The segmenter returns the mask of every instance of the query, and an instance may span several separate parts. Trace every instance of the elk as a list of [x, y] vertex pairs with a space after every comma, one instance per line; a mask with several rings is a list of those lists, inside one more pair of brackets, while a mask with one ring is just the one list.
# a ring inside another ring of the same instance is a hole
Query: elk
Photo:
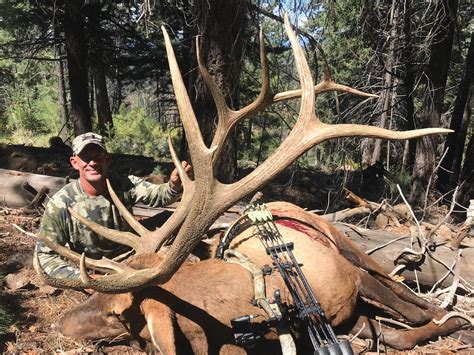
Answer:
[[[131, 248], [136, 253], [128, 261], [120, 263], [109, 259], [93, 260], [43, 238], [44, 242], [55, 251], [80, 265], [81, 277], [76, 280], [43, 278], [53, 286], [80, 289], [89, 288], [99, 292], [65, 316], [59, 325], [67, 335], [99, 338], [115, 336], [124, 332], [150, 341], [164, 353], [175, 353], [182, 339], [197, 353], [222, 351], [231, 346], [230, 319], [243, 313], [262, 315], [261, 311], [250, 303], [252, 283], [248, 272], [219, 260], [212, 259], [189, 265], [186, 259], [215, 220], [230, 207], [268, 182], [314, 145], [329, 139], [355, 136], [402, 140], [451, 131], [446, 129], [435, 128], [398, 132], [371, 126], [352, 124], [331, 125], [321, 122], [315, 112], [315, 95], [329, 91], [339, 91], [365, 96], [373, 96], [332, 81], [326, 63], [322, 81], [314, 87], [310, 69], [286, 16], [285, 27], [291, 43], [302, 89], [275, 94], [270, 90], [269, 73], [262, 33], [260, 36], [260, 52], [263, 75], [260, 94], [254, 102], [239, 110], [231, 110], [201, 61], [199, 50], [197, 56], [199, 70], [213, 97], [217, 108], [218, 122], [215, 135], [209, 147], [205, 145], [179, 70], [169, 36], [163, 27], [163, 31], [173, 85], [194, 168], [194, 179], [188, 178], [169, 139], [169, 145], [174, 164], [178, 168], [184, 189], [181, 203], [164, 225], [153, 231], [147, 230], [128, 213], [109, 185], [110, 195], [125, 219], [138, 235], [110, 230], [87, 220], [71, 210], [71, 214], [102, 237]], [[288, 241], [294, 241], [296, 258], [303, 264], [310, 283], [330, 322], [335, 326], [353, 325], [355, 329], [361, 329], [364, 322], [368, 325], [362, 330], [368, 337], [378, 332], [372, 321], [359, 313], [358, 302], [362, 299], [379, 306], [388, 313], [421, 326], [410, 331], [385, 330], [383, 340], [396, 348], [411, 348], [418, 342], [463, 328], [468, 325], [464, 319], [452, 318], [439, 326], [430, 321], [447, 313], [427, 303], [393, 280], [373, 261], [330, 224], [292, 205], [281, 203], [269, 206], [279, 220], [279, 225]], [[227, 137], [236, 124], [276, 102], [301, 97], [300, 112], [292, 131], [270, 157], [247, 176], [232, 184], [223, 184], [215, 178], [215, 168]], [[259, 268], [268, 262], [264, 251], [245, 233], [230, 246], [249, 256]], [[93, 279], [88, 273], [87, 268], [105, 271], [106, 275]], [[221, 339], [216, 340], [209, 334], [218, 326], [222, 328]], [[164, 256], [159, 251], [164, 245], [171, 245]], [[90, 329], [82, 325], [88, 322], [97, 322]], [[276, 286], [281, 287], [281, 280], [274, 279]], [[181, 311], [180, 306], [190, 311]]]

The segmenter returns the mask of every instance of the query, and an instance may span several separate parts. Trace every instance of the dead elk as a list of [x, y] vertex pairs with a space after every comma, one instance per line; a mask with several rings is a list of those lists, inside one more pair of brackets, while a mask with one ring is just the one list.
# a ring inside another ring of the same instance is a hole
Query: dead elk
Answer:
[[[285, 25], [294, 53], [301, 89], [276, 94], [271, 91], [269, 73], [262, 33], [260, 37], [260, 51], [263, 77], [261, 91], [256, 100], [240, 110], [233, 110], [228, 107], [224, 97], [202, 63], [198, 51], [197, 58], [200, 73], [209, 88], [217, 107], [218, 121], [214, 138], [209, 146], [205, 144], [182, 79], [168, 34], [163, 30], [173, 86], [189, 149], [189, 154], [194, 167], [194, 178], [186, 176], [170, 140], [170, 151], [183, 183], [183, 196], [178, 208], [162, 227], [151, 232], [136, 222], [110, 188], [110, 195], [121, 211], [122, 216], [140, 237], [133, 234], [114, 231], [90, 222], [71, 210], [72, 214], [102, 237], [127, 246], [136, 251], [131, 263], [118, 263], [108, 259], [95, 260], [79, 256], [67, 248], [44, 240], [48, 246], [62, 255], [80, 264], [81, 278], [76, 280], [55, 279], [46, 281], [56, 286], [80, 289], [88, 288], [105, 293], [125, 293], [111, 296], [97, 294], [88, 303], [92, 308], [93, 299], [113, 297], [133, 299], [150, 289], [165, 289], [170, 297], [179, 297], [188, 290], [174, 289], [175, 279], [189, 267], [182, 265], [215, 220], [225, 211], [246, 196], [256, 191], [280, 173], [302, 154], [315, 145], [333, 138], [359, 136], [376, 138], [405, 140], [431, 134], [446, 133], [450, 130], [437, 128], [398, 132], [365, 125], [349, 124], [333, 125], [321, 122], [315, 111], [315, 96], [327, 91], [339, 91], [368, 97], [373, 96], [336, 83], [331, 79], [327, 65], [323, 59], [323, 80], [315, 86], [302, 50], [286, 16]], [[304, 228], [314, 228], [316, 239], [309, 244], [299, 244], [295, 250], [305, 249], [298, 261], [306, 265], [306, 274], [312, 273], [311, 284], [324, 306], [332, 323], [336, 325], [348, 321], [355, 313], [359, 297], [380, 305], [387, 303], [387, 311], [410, 320], [415, 324], [425, 324], [410, 334], [417, 334], [399, 347], [411, 347], [418, 341], [463, 327], [466, 323], [456, 318], [450, 319], [439, 328], [429, 322], [441, 312], [391, 281], [373, 262], [362, 254], [331, 226], [299, 214], [297, 220], [301, 220]], [[272, 103], [301, 97], [300, 111], [293, 129], [271, 156], [248, 175], [231, 184], [223, 184], [215, 178], [216, 165], [223, 151], [224, 143], [232, 129], [241, 121], [259, 112]], [[134, 266], [134, 260], [158, 251], [165, 244], [172, 245], [162, 260], [157, 264]], [[132, 307], [121, 312], [108, 308], [103, 311], [120, 320], [143, 309], [148, 303], [140, 298], [132, 303]], [[157, 302], [156, 307], [165, 309], [160, 323], [173, 325], [184, 319], [177, 309], [170, 313], [166, 303]], [[210, 261], [190, 266], [190, 270], [202, 268], [196, 280], [211, 280], [204, 266], [218, 261]], [[229, 307], [225, 306], [204, 310], [213, 319], [218, 319], [217, 314]], [[107, 275], [96, 279], [89, 276], [87, 268], [105, 271]], [[156, 326], [156, 320], [146, 316], [147, 327], [138, 325], [138, 330]], [[251, 247], [242, 248], [257, 260], [263, 260], [257, 254], [265, 251], [251, 253]], [[398, 333], [385, 333], [385, 339], [405, 338]], [[181, 328], [159, 326], [180, 335]], [[328, 285], [338, 282], [338, 289], [330, 291]], [[203, 281], [200, 295], [207, 293]], [[175, 333], [163, 335], [167, 339], [173, 339]], [[200, 329], [198, 338], [207, 336]], [[211, 301], [215, 295], [210, 294], [205, 300]], [[129, 324], [136, 330], [137, 324], [133, 322]], [[297, 235], [292, 227], [290, 235]], [[287, 213], [295, 213], [289, 207]], [[363, 272], [358, 267], [368, 270]]]
[[[131, 338], [153, 346], [163, 353], [237, 353], [244, 350], [235, 346], [230, 320], [245, 315], [259, 315], [254, 323], [260, 327], [262, 340], [258, 342], [261, 353], [278, 353], [278, 336], [275, 331], [265, 334], [264, 320], [269, 316], [252, 303], [254, 299], [252, 275], [242, 267], [214, 259], [194, 263], [185, 263], [168, 282], [132, 292], [119, 294], [97, 293], [62, 317], [57, 326], [63, 335], [85, 339], [110, 339]], [[463, 318], [453, 318], [438, 327], [432, 320], [444, 318], [447, 312], [423, 300], [401, 285], [393, 281], [369, 256], [362, 252], [344, 235], [323, 219], [292, 204], [281, 202], [267, 204], [284, 239], [296, 246], [294, 252], [319, 302], [332, 326], [357, 333], [362, 329], [358, 336], [375, 339], [381, 335], [385, 344], [400, 350], [413, 348], [416, 344], [466, 327], [468, 323]], [[229, 247], [244, 253], [260, 268], [272, 263], [251, 227], [235, 236]], [[382, 311], [417, 328], [409, 330], [397, 330], [379, 325], [373, 318], [373, 311], [367, 312], [367, 304], [376, 305]], [[127, 266], [139, 269], [157, 267], [164, 257], [159, 254], [143, 254], [131, 259]], [[283, 282], [276, 272], [264, 279], [268, 295], [272, 295], [276, 289], [282, 290], [283, 300], [290, 301]]]

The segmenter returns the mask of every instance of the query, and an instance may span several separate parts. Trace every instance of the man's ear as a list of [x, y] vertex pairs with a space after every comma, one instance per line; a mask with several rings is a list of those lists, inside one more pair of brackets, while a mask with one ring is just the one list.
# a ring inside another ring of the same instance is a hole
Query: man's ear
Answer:
[[70, 157], [70, 162], [72, 166], [75, 170], [79, 170], [79, 165], [77, 164], [79, 164], [77, 160], [79, 158], [75, 155], [74, 155]]

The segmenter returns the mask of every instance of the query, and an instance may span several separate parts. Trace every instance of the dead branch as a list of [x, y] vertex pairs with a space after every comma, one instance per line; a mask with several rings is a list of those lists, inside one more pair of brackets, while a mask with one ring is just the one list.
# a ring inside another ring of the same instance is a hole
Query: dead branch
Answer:
[[366, 254], [370, 255], [370, 254], [387, 246], [400, 240], [407, 238], [408, 236], [405, 235], [394, 239], [381, 245], [373, 248], [366, 251]]
[[449, 319], [453, 317], [459, 317], [464, 319], [470, 322], [472, 327], [473, 325], [474, 327], [474, 319], [462, 313], [458, 312], [450, 312], [447, 314], [442, 318], [438, 320], [434, 319], [433, 322], [434, 323], [440, 326], [446, 322]]
[[359, 206], [359, 207], [363, 207], [368, 208], [372, 210], [376, 206], [379, 204], [371, 203], [360, 197], [345, 187], [343, 189], [346, 193], [346, 194], [345, 198], [349, 201]]
[[407, 329], [413, 329], [412, 327], [406, 324], [399, 321], [394, 320], [389, 318], [378, 316], [377, 316], [374, 318], [378, 321], [380, 321], [388, 323], [397, 325]]
[[461, 256], [462, 252], [462, 250], [458, 250], [455, 261], [456, 264], [454, 270], [454, 279], [447, 297], [446, 298], [441, 305], [441, 308], [445, 308], [449, 306], [452, 302], [454, 298], [454, 296], [459, 284], [460, 272], [460, 265], [459, 260]]
[[364, 207], [356, 207], [358, 208], [346, 209], [332, 213], [323, 215], [321, 217], [331, 222], [340, 221], [357, 215], [366, 214], [370, 214], [372, 210], [370, 208]]
[[13, 227], [14, 227], [21, 232], [26, 235], [32, 237], [36, 239], [36, 235], [33, 233], [26, 231], [17, 225], [13, 223], [12, 222]]

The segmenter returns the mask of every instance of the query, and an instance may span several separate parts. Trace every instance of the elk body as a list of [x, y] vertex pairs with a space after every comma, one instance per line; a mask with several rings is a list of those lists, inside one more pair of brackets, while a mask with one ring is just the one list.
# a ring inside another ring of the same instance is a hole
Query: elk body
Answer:
[[[438, 128], [397, 132], [376, 127], [353, 124], [332, 125], [321, 122], [315, 112], [315, 95], [329, 91], [339, 91], [365, 96], [373, 96], [333, 82], [324, 61], [323, 80], [314, 87], [307, 61], [286, 17], [285, 25], [294, 53], [301, 89], [275, 94], [271, 90], [262, 33], [259, 38], [263, 77], [260, 95], [254, 102], [237, 111], [230, 109], [197, 54], [199, 70], [216, 103], [218, 119], [215, 136], [209, 147], [205, 145], [179, 70], [169, 37], [163, 29], [173, 85], [194, 169], [194, 179], [187, 176], [170, 142], [170, 151], [183, 183], [183, 197], [177, 209], [162, 227], [153, 231], [147, 230], [134, 219], [109, 187], [111, 196], [124, 218], [140, 236], [111, 230], [87, 220], [71, 209], [70, 213], [102, 237], [132, 248], [136, 253], [128, 263], [120, 263], [107, 259], [95, 260], [81, 256], [43, 237], [44, 243], [58, 253], [80, 264], [81, 279], [52, 279], [42, 274], [47, 282], [55, 286], [79, 289], [90, 288], [99, 292], [119, 294], [111, 295], [97, 293], [86, 303], [90, 308], [102, 299], [105, 306], [97, 320], [101, 325], [114, 324], [110, 329], [121, 329], [114, 317], [130, 326], [128, 333], [143, 334], [152, 329], [149, 339], [154, 340], [154, 334], [158, 334], [154, 344], [157, 348], [174, 349], [170, 342], [176, 342], [185, 333], [188, 344], [209, 344], [208, 333], [202, 328], [186, 328], [194, 322], [166, 302], [181, 297], [190, 308], [226, 325], [234, 315], [226, 303], [230, 298], [242, 303], [241, 315], [249, 301], [247, 291], [249, 276], [216, 260], [191, 265], [183, 264], [208, 229], [221, 214], [238, 201], [257, 190], [286, 168], [303, 153], [318, 143], [334, 138], [358, 136], [389, 139], [409, 139], [431, 134], [445, 133], [450, 131]], [[360, 324], [357, 315], [360, 298], [380, 306], [385, 310], [422, 327], [410, 332], [385, 333], [385, 337], [396, 347], [412, 347], [416, 342], [460, 328], [466, 323], [458, 319], [450, 319], [439, 328], [429, 321], [443, 312], [413, 295], [401, 285], [395, 283], [369, 258], [333, 227], [325, 222], [294, 207], [283, 204], [275, 208], [276, 214], [286, 218], [288, 222], [278, 222], [288, 241], [294, 241], [297, 260], [305, 265], [304, 270], [332, 325]], [[231, 184], [222, 184], [215, 177], [216, 164], [229, 134], [238, 123], [262, 110], [271, 103], [301, 97], [300, 113], [293, 129], [270, 157], [247, 176]], [[233, 247], [249, 255], [259, 267], [268, 262], [260, 245], [258, 251], [251, 238], [244, 236], [235, 240]], [[226, 287], [222, 304], [219, 300], [220, 284], [212, 283], [212, 267], [220, 268], [223, 277], [228, 280], [234, 279], [235, 285]], [[146, 261], [165, 244], [171, 245], [166, 255], [152, 262]], [[103, 277], [96, 279], [89, 276], [87, 268], [108, 272]], [[150, 303], [162, 313], [158, 320], [145, 310]], [[191, 278], [201, 286], [191, 293], [186, 287]], [[368, 324], [363, 332], [375, 332], [370, 320], [359, 318]], [[125, 300], [118, 310], [109, 308], [118, 300]], [[416, 335], [408, 337], [397, 346], [397, 339], [409, 333]], [[78, 312], [62, 325], [73, 324]], [[134, 314], [141, 314], [141, 322], [131, 320]], [[158, 300], [152, 293], [170, 295]], [[256, 307], [247, 310], [253, 314], [260, 314]], [[111, 336], [113, 332], [105, 330], [104, 336]], [[186, 298], [195, 293], [196, 299]]]
[[[242, 267], [216, 259], [211, 259], [195, 263], [185, 262], [169, 281], [161, 285], [150, 286], [140, 291], [118, 294], [96, 293], [87, 300], [63, 316], [57, 326], [64, 335], [84, 339], [109, 339], [132, 338], [160, 350], [163, 354], [186, 353], [206, 354], [210, 353], [237, 354], [245, 350], [234, 345], [231, 320], [244, 315], [260, 315], [254, 323], [259, 324], [269, 316], [252, 304], [254, 298], [253, 281], [250, 273]], [[371, 258], [361, 251], [344, 235], [323, 219], [289, 203], [277, 202], [268, 205], [285, 240], [295, 244], [294, 253], [332, 326], [355, 332], [362, 330], [359, 336], [375, 339], [382, 334], [385, 343], [397, 349], [410, 349], [420, 342], [461, 329], [468, 324], [465, 320], [458, 318], [451, 319], [441, 326], [435, 325], [432, 320], [442, 318], [447, 312], [422, 300], [401, 285], [393, 281]], [[246, 254], [259, 268], [272, 263], [259, 239], [254, 236], [254, 230], [250, 227], [236, 236], [229, 247]], [[376, 305], [383, 312], [418, 327], [408, 331], [391, 329], [378, 324], [368, 304]], [[156, 254], [144, 254], [130, 260], [128, 266], [138, 269], [154, 267], [163, 261], [163, 256]], [[267, 295], [272, 295], [276, 289], [281, 290], [284, 302], [291, 301], [280, 275], [276, 272], [265, 278]], [[278, 336], [274, 329], [258, 342], [261, 353], [279, 353]]]

